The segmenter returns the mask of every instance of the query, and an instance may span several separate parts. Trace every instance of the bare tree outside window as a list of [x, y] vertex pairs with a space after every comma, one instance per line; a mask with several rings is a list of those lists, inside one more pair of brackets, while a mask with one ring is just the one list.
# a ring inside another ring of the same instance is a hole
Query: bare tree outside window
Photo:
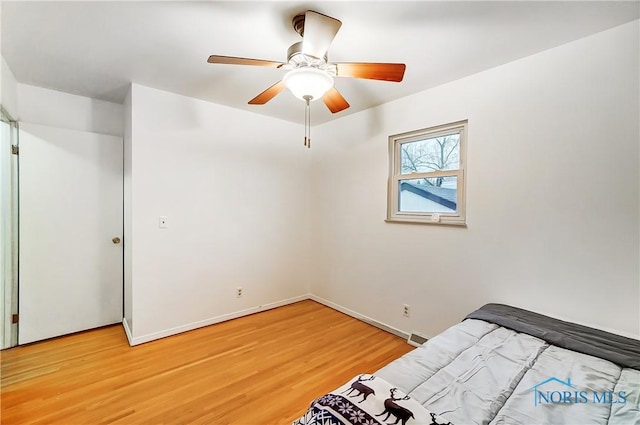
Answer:
[[[459, 134], [452, 134], [439, 137], [412, 142], [404, 143], [401, 146], [401, 174], [422, 173], [427, 172], [449, 170], [454, 170], [459, 168], [460, 149], [460, 138]], [[444, 177], [438, 177], [436, 178], [422, 179], [424, 184], [432, 186], [441, 187], [445, 181]]]

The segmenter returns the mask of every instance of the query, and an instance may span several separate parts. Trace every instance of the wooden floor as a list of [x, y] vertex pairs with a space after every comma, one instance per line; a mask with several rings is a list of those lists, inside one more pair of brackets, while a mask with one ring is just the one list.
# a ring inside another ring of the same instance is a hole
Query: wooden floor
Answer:
[[404, 340], [312, 301], [304, 301], [295, 304], [207, 327], [134, 347], [129, 347], [122, 326], [117, 325], [1, 351], [1, 424], [62, 424], [69, 425], [114, 423], [121, 424], [287, 424], [304, 412], [312, 399], [342, 384], [358, 373], [370, 373], [412, 349]]

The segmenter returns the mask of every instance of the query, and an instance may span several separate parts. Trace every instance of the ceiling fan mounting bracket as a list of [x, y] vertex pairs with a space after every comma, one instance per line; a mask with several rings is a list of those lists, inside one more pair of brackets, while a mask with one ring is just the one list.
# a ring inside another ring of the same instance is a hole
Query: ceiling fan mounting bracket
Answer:
[[292, 20], [293, 29], [302, 37], [304, 36], [304, 31], [305, 13], [301, 13], [301, 14], [296, 15]]

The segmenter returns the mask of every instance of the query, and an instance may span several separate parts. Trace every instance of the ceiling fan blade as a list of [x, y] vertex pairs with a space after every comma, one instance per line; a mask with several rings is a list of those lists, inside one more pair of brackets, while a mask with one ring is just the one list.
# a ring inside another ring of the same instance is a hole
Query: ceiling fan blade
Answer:
[[406, 67], [406, 64], [394, 63], [336, 63], [337, 70], [336, 75], [342, 77], [347, 77], [378, 80], [397, 82], [402, 81]]
[[323, 101], [328, 108], [332, 113], [336, 113], [348, 108], [350, 105], [334, 86], [323, 96]]
[[274, 67], [276, 68], [283, 65], [284, 63], [265, 60], [245, 58], [215, 55], [211, 55], [208, 59], [208, 63], [228, 64], [239, 65], [247, 65], [269, 67]]
[[302, 53], [320, 59], [324, 58], [327, 51], [342, 24], [340, 20], [312, 11], [307, 11], [305, 14], [302, 48]]
[[258, 105], [266, 104], [269, 101], [285, 89], [285, 85], [281, 80], [264, 91], [248, 102], [249, 104]]

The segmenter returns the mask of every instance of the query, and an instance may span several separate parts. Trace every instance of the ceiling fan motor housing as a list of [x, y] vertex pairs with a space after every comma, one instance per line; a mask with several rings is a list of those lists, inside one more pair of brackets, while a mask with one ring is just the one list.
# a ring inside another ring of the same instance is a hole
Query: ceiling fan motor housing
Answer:
[[328, 62], [328, 56], [326, 53], [322, 59], [321, 59], [306, 55], [302, 53], [302, 46], [303, 42], [297, 42], [290, 46], [287, 52], [287, 60], [290, 65], [295, 66], [300, 66], [300, 64], [304, 64], [306, 66], [313, 66], [320, 67]]

